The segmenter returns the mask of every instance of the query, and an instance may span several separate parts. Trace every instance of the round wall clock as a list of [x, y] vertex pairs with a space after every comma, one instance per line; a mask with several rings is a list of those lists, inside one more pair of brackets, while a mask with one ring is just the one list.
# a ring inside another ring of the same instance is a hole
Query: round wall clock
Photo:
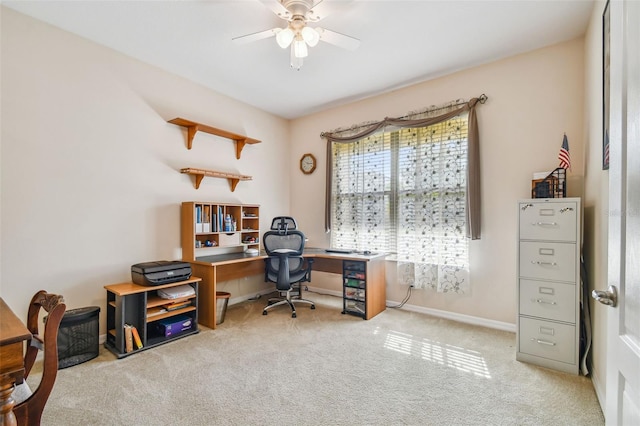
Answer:
[[306, 174], [310, 174], [315, 170], [316, 166], [316, 160], [315, 158], [312, 154], [308, 153], [303, 155], [300, 161], [300, 168], [302, 172]]

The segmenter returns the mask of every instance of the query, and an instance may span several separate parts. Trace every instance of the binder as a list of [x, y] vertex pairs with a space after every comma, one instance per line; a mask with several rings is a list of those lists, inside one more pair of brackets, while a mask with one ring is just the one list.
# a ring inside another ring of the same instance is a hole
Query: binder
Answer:
[[133, 339], [138, 349], [142, 349], [143, 345], [137, 329], [135, 326], [131, 326], [131, 328]]
[[125, 352], [129, 353], [133, 351], [133, 341], [132, 328], [129, 324], [125, 324], [124, 326], [125, 338]]

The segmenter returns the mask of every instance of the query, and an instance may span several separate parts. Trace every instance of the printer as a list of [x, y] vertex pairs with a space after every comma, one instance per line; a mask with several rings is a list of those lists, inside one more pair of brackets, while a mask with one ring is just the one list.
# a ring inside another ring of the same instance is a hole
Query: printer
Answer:
[[137, 264], [131, 266], [132, 281], [137, 284], [147, 286], [153, 286], [172, 283], [186, 280], [191, 277], [191, 266], [188, 262], [176, 261], [163, 261], [146, 262]]

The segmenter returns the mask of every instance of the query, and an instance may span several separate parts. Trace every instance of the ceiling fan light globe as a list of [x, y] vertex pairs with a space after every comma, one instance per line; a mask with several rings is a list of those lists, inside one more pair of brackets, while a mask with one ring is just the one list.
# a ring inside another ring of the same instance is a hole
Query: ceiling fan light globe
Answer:
[[303, 40], [311, 47], [313, 47], [317, 45], [320, 39], [320, 36], [317, 31], [312, 28], [306, 26], [302, 29], [301, 33]]
[[297, 57], [295, 55], [293, 46], [292, 45], [290, 59], [290, 63], [291, 67], [299, 71], [303, 64], [303, 58]]
[[292, 47], [294, 55], [297, 58], [303, 58], [308, 56], [308, 52], [307, 45], [304, 40], [295, 40], [293, 43], [293, 47]]
[[290, 45], [293, 40], [295, 35], [293, 31], [289, 28], [288, 27], [276, 33], [276, 40], [278, 44], [282, 49], [286, 48]]

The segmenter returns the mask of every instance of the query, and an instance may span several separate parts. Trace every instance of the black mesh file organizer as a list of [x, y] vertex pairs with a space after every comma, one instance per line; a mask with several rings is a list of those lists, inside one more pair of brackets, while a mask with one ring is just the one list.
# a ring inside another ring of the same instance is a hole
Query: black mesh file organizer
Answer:
[[532, 190], [531, 198], [562, 198], [566, 197], [566, 169], [558, 167], [554, 170], [543, 179], [533, 180], [532, 183]]

